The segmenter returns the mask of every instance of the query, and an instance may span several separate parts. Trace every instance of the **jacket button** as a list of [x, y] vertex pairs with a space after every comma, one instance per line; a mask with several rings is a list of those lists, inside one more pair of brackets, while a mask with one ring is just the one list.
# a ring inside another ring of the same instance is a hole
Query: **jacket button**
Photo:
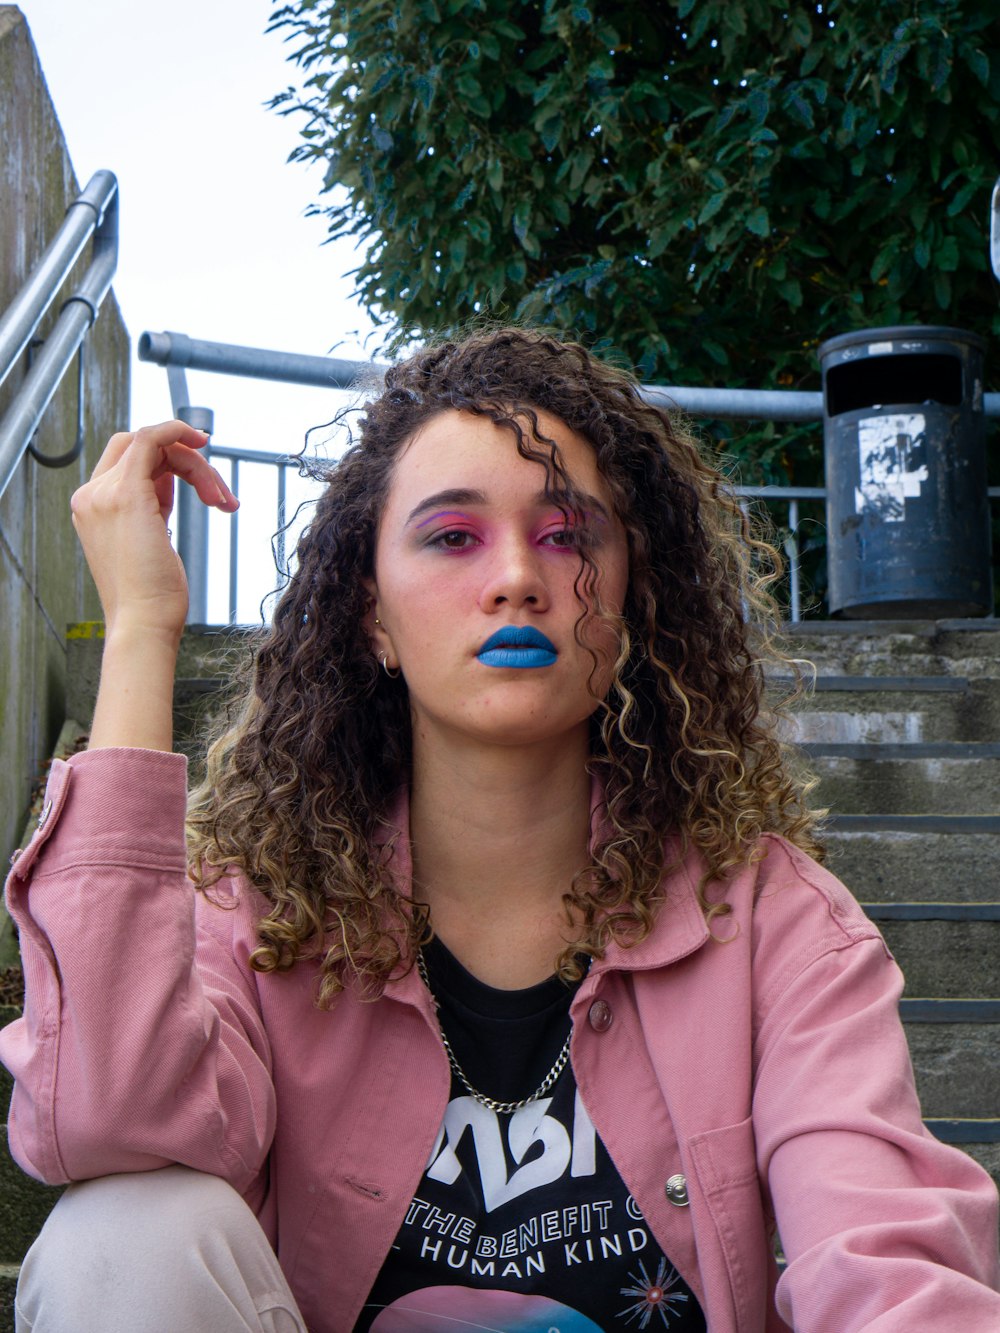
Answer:
[[681, 1207], [690, 1205], [686, 1179], [683, 1174], [677, 1174], [670, 1177], [666, 1183], [665, 1189], [666, 1197], [671, 1204]]
[[597, 1032], [604, 1032], [610, 1027], [613, 1021], [613, 1014], [610, 1006], [605, 1000], [595, 1000], [589, 1010], [589, 1022], [593, 1030]]

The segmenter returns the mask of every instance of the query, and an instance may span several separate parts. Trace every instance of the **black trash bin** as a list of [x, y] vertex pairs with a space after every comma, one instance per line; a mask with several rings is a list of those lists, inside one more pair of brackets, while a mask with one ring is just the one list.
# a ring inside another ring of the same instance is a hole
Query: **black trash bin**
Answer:
[[983, 408], [983, 341], [973, 333], [949, 327], [874, 328], [825, 340], [818, 352], [823, 374], [829, 597], [830, 614], [852, 618], [906, 619], [981, 616], [992, 612], [991, 554]]

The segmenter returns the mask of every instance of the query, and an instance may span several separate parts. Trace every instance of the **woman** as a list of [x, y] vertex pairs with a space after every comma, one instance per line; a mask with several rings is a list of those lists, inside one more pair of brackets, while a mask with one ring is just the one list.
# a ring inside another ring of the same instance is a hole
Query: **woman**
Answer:
[[[241, 716], [213, 747], [183, 843], [184, 759], [169, 753], [172, 673], [187, 602], [184, 578], [164, 531], [176, 476], [224, 512], [237, 502], [197, 452], [204, 437], [177, 422], [113, 438], [92, 479], [74, 498], [74, 517], [105, 606], [108, 638], [89, 752], [54, 769], [39, 830], [14, 867], [8, 898], [20, 926], [30, 993], [24, 1020], [3, 1033], [4, 1057], [16, 1074], [11, 1143], [24, 1168], [47, 1181], [75, 1180], [25, 1264], [18, 1304], [24, 1329], [447, 1329], [901, 1330], [998, 1328], [996, 1191], [983, 1171], [924, 1131], [896, 1006], [902, 981], [873, 926], [815, 859], [811, 819], [761, 706], [769, 558], [690, 441], [617, 370], [540, 334], [504, 329], [423, 351], [391, 371], [327, 486], [254, 667]], [[777, 1280], [775, 1225], [788, 1262]]]

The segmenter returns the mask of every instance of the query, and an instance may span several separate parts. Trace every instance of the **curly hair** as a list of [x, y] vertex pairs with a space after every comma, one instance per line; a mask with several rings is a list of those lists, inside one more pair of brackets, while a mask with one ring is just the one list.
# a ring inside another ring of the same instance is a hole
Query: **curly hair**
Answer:
[[[410, 770], [410, 714], [405, 682], [380, 672], [365, 625], [378, 527], [400, 450], [422, 425], [445, 410], [472, 412], [512, 431], [519, 452], [545, 468], [546, 492], [563, 510], [577, 507], [555, 443], [539, 433], [537, 412], [544, 409], [590, 442], [628, 540], [629, 586], [621, 616], [612, 617], [620, 644], [610, 689], [591, 719], [590, 766], [603, 782], [605, 808], [591, 863], [577, 872], [563, 904], [582, 932], [556, 963], [564, 980], [581, 976], [581, 955], [600, 957], [610, 941], [634, 945], [652, 929], [667, 861], [697, 848], [704, 868], [698, 892], [708, 919], [729, 911], [718, 886], [733, 869], [760, 856], [760, 836], [776, 831], [821, 858], [806, 782], [793, 772], [764, 697], [764, 664], [785, 661], [772, 642], [779, 615], [769, 589], [781, 571], [778, 553], [756, 535], [721, 474], [701, 458], [695, 439], [665, 410], [645, 400], [634, 378], [578, 346], [537, 331], [506, 327], [429, 347], [387, 370], [382, 391], [364, 406], [356, 440], [324, 474], [325, 490], [297, 547], [297, 567], [248, 666], [241, 711], [209, 748], [205, 780], [192, 796], [188, 822], [192, 874], [203, 891], [238, 868], [270, 901], [251, 963], [259, 972], [287, 971], [299, 958], [319, 959], [318, 1003], [324, 1007], [349, 983], [376, 997], [393, 971], [409, 967], [431, 930], [429, 911], [393, 882], [386, 817]], [[576, 589], [586, 621], [595, 572], [584, 547]]]

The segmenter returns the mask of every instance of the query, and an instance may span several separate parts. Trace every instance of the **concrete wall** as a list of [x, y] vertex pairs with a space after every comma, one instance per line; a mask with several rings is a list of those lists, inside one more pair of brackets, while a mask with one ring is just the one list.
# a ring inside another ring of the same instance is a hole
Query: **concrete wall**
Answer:
[[[44, 469], [26, 456], [0, 503], [0, 862], [4, 867], [11, 850], [20, 843], [33, 783], [51, 752], [65, 717], [66, 623], [96, 619], [101, 613], [70, 522], [69, 495], [88, 475], [109, 435], [129, 420], [129, 340], [113, 293], [109, 293], [88, 339], [85, 381], [85, 452], [78, 462], [63, 470]], [[0, 4], [0, 311], [7, 307], [62, 222], [67, 206], [80, 191], [25, 18], [16, 7]], [[47, 412], [36, 443], [52, 456], [68, 449], [76, 434], [76, 369], [72, 367]], [[43, 337], [90, 262], [89, 244], [39, 332]], [[25, 371], [22, 363], [0, 389], [1, 413]]]

